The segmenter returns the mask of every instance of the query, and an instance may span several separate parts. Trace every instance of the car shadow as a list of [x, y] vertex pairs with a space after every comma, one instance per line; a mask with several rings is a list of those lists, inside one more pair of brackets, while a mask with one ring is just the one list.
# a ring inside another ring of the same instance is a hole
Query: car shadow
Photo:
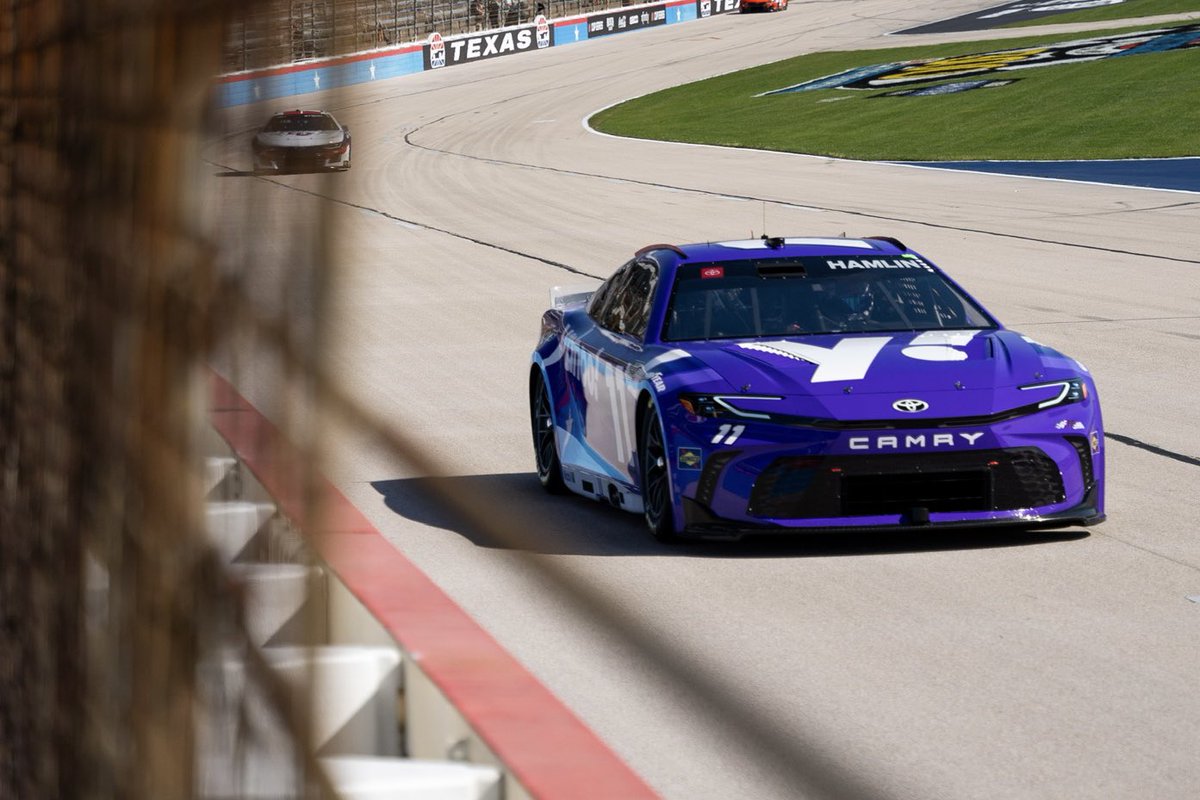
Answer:
[[252, 170], [226, 170], [214, 173], [214, 176], [220, 178], [247, 177], [254, 177], [262, 173]]
[[[544, 491], [533, 473], [505, 474], [387, 480], [370, 482], [390, 510], [407, 519], [462, 536], [478, 546], [553, 555], [627, 556], [632, 555], [655, 555], [722, 558], [831, 557], [1018, 547], [1083, 539], [1090, 534], [1078, 527], [1035, 532], [1018, 529], [933, 529], [918, 531], [811, 533], [752, 535], [737, 541], [687, 541], [668, 545], [653, 540], [640, 517], [573, 494], [553, 496]], [[480, 516], [487, 520], [488, 531], [471, 520]], [[457, 508], [442, 502], [441, 496], [455, 498]], [[466, 513], [463, 508], [474, 508], [478, 514]]]

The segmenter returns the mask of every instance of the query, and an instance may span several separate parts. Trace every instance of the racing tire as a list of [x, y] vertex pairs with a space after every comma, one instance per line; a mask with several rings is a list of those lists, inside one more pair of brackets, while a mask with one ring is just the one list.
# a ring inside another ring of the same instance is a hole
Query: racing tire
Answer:
[[641, 475], [641, 484], [645, 519], [652, 536], [661, 543], [669, 543], [677, 541], [673, 520], [669, 467], [663, 429], [654, 406], [650, 404], [644, 415], [641, 435], [639, 439], [639, 460]]
[[544, 380], [539, 371], [531, 383], [530, 395], [531, 425], [538, 478], [543, 488], [551, 494], [559, 494], [564, 492], [566, 487], [562, 475], [561, 463], [558, 455], [551, 400]]

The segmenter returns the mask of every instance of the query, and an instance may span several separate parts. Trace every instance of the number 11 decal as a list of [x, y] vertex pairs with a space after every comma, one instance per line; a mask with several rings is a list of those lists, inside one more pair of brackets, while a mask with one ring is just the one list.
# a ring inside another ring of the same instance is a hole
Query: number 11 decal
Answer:
[[731, 445], [735, 443], [745, 429], [745, 425], [738, 425], [722, 424], [718, 430], [717, 434], [711, 440], [711, 444], [720, 444]]

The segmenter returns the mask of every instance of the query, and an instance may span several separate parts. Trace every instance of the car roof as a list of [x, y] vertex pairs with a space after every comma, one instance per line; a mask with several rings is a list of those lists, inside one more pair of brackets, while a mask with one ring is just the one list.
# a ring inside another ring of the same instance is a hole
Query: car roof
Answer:
[[775, 258], [799, 257], [819, 255], [840, 255], [865, 254], [896, 255], [906, 251], [902, 244], [893, 239], [879, 238], [814, 237], [764, 237], [754, 239], [712, 242], [683, 245], [679, 249], [689, 260], [700, 261], [714, 260], [723, 261], [760, 258], [765, 255]]
[[674, 268], [686, 263], [722, 262], [768, 258], [794, 258], [810, 256], [839, 256], [846, 257], [893, 256], [912, 251], [894, 237], [876, 236], [857, 238], [835, 237], [763, 237], [755, 239], [733, 240], [676, 245], [672, 244], [654, 244], [641, 248], [636, 255], [652, 257], [663, 269], [673, 272]]

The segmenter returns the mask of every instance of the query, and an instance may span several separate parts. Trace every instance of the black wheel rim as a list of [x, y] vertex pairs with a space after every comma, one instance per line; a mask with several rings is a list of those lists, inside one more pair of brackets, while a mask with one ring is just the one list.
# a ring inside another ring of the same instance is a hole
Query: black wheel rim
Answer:
[[669, 485], [668, 479], [665, 448], [660, 427], [656, 418], [651, 417], [648, 422], [645, 440], [644, 494], [645, 500], [645, 512], [650, 526], [657, 526], [663, 518]]
[[556, 447], [552, 416], [548, 396], [543, 384], [539, 383], [533, 418], [533, 433], [539, 476], [544, 479], [549, 477], [556, 457]]

